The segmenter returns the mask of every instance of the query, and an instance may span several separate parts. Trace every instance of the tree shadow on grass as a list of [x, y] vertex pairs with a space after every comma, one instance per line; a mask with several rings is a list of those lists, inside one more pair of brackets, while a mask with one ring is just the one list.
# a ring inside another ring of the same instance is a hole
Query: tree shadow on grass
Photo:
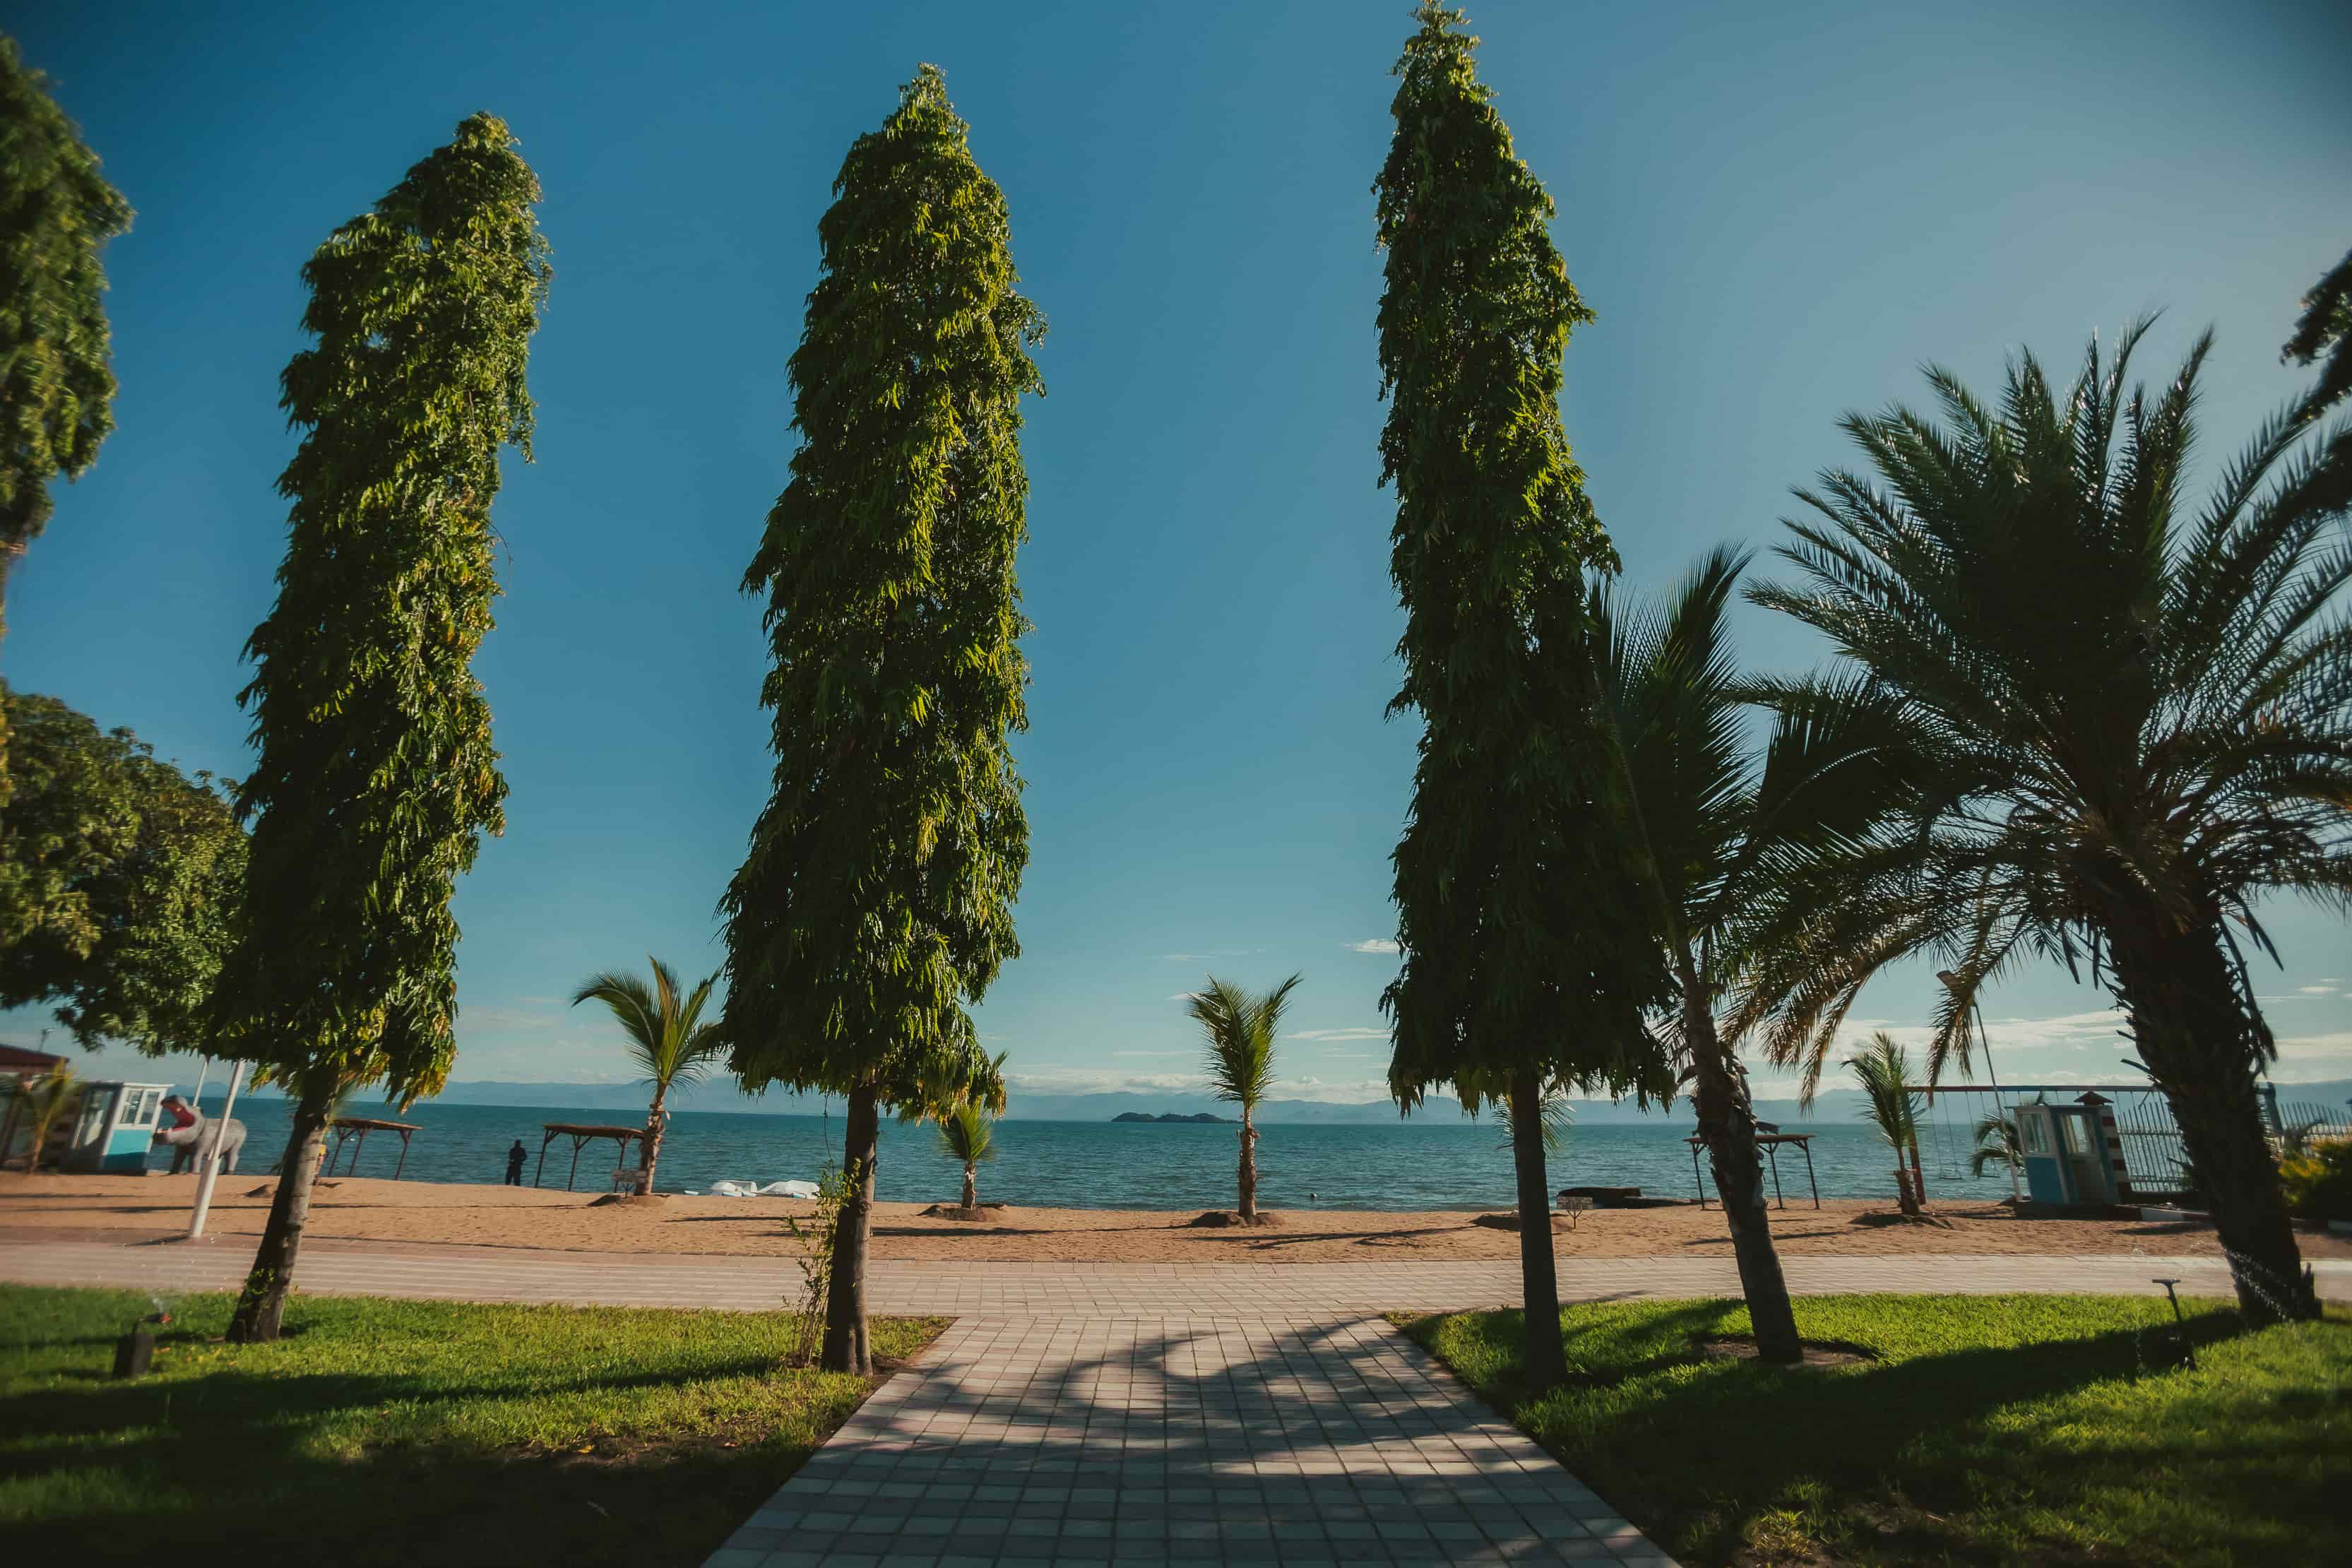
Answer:
[[[2034, 1417], [2032, 1407], [2112, 1380], [2162, 1377], [2170, 1325], [2121, 1331], [2012, 1347], [1963, 1349], [1874, 1366], [1832, 1371], [1707, 1361], [1698, 1351], [1633, 1360], [1529, 1405], [1512, 1378], [1491, 1379], [1486, 1391], [1525, 1428], [1673, 1550], [1706, 1562], [1729, 1561], [1757, 1520], [1809, 1498], [1814, 1527], [1832, 1536], [1867, 1520], [1872, 1563], [2071, 1561], [2088, 1500], [2147, 1489], [2159, 1478], [2184, 1495], [2173, 1500], [2221, 1560], [2268, 1561], [2295, 1536], [2294, 1518], [2323, 1519], [2325, 1504], [2310, 1484], [2310, 1443], [2264, 1427], [2262, 1416], [2108, 1430]], [[2202, 1351], [2241, 1332], [2233, 1314], [2192, 1317], [2188, 1339]], [[2134, 1561], [2162, 1561], [2170, 1542], [2147, 1540], [2122, 1549]], [[1658, 1327], [1679, 1334], [1694, 1325], [1675, 1321]]]
[[[52, 1364], [0, 1401], [0, 1485], [10, 1498], [6, 1560], [42, 1563], [130, 1561], [171, 1542], [198, 1548], [194, 1560], [260, 1563], [317, 1560], [364, 1565], [428, 1563], [698, 1563], [792, 1473], [859, 1397], [855, 1382], [834, 1380], [786, 1403], [753, 1397], [730, 1415], [728, 1387], [777, 1373], [773, 1356], [747, 1352], [641, 1360], [618, 1371], [566, 1372], [543, 1362], [471, 1376], [289, 1371], [266, 1350], [242, 1367], [233, 1351], [221, 1362], [119, 1384], [95, 1371], [107, 1341], [67, 1329], [52, 1340], [33, 1331], [36, 1351], [89, 1351], [89, 1366]], [[546, 1421], [594, 1452], [556, 1451], [504, 1438], [534, 1424], [499, 1422], [497, 1407], [585, 1397], [587, 1410], [555, 1405]], [[659, 1415], [632, 1433], [629, 1393], [709, 1384], [711, 1404], [684, 1415], [688, 1435], [671, 1436], [672, 1418]], [[330, 1446], [368, 1426], [344, 1418], [390, 1407], [424, 1415], [342, 1455]], [[468, 1406], [499, 1437], [475, 1437], [455, 1425], [418, 1441], [390, 1435], [398, 1429], [435, 1432], [431, 1405]], [[161, 1347], [170, 1356], [211, 1351], [202, 1332], [172, 1331]]]
[[[389, 1450], [344, 1460], [252, 1445], [241, 1448], [235, 1468], [205, 1460], [194, 1437], [180, 1439], [179, 1452], [92, 1455], [75, 1495], [88, 1506], [10, 1525], [11, 1553], [26, 1563], [143, 1560], [152, 1550], [183, 1560], [258, 1563], [324, 1562], [361, 1568], [416, 1568], [417, 1563], [693, 1564], [706, 1557], [803, 1461], [813, 1446], [753, 1441], [734, 1448], [709, 1443], [646, 1451], [617, 1461], [579, 1456]], [[193, 1560], [167, 1542], [201, 1547]]]

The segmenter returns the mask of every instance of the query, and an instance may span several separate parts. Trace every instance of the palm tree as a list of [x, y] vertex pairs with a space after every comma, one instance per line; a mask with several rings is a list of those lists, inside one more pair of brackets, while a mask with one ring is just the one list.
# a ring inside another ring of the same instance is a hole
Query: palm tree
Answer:
[[715, 1026], [699, 1020], [717, 977], [708, 977], [682, 998], [674, 972], [649, 955], [654, 979], [651, 986], [637, 976], [612, 972], [599, 973], [579, 988], [572, 1000], [573, 1006], [593, 998], [604, 1002], [623, 1027], [631, 1061], [645, 1072], [653, 1092], [643, 1144], [638, 1192], [650, 1195], [667, 1116], [664, 1102], [672, 1087], [699, 1081], [711, 1061], [726, 1053]]
[[[1540, 1092], [1538, 1115], [1540, 1142], [1548, 1157], [1560, 1156], [1566, 1150], [1568, 1134], [1576, 1121], [1574, 1107], [1560, 1085], [1556, 1081], [1547, 1084]], [[1496, 1147], [1507, 1152], [1517, 1148], [1517, 1125], [1507, 1092], [1489, 1097], [1496, 1111], [1500, 1136]], [[1464, 1096], [1465, 1109], [1475, 1114], [1481, 1097], [1475, 1095]]]
[[[1925, 1185], [1919, 1179], [1917, 1125], [1921, 1107], [1919, 1092], [1912, 1087], [1907, 1052], [1883, 1031], [1875, 1033], [1861, 1053], [1846, 1060], [1866, 1098], [1861, 1114], [1873, 1124], [1895, 1153], [1899, 1207], [1904, 1215], [1916, 1217], [1921, 1214]], [[1910, 1171], [1904, 1169], [1906, 1153], [1910, 1161]]]
[[1204, 990], [1187, 998], [1188, 1012], [1202, 1027], [1207, 1047], [1204, 1067], [1215, 1098], [1240, 1105], [1242, 1114], [1238, 1178], [1238, 1212], [1244, 1224], [1257, 1219], [1254, 1111], [1273, 1083], [1276, 1037], [1280, 1016], [1289, 994], [1303, 977], [1295, 974], [1272, 990], [1257, 997], [1230, 983], [1211, 976]]
[[993, 1161], [997, 1155], [992, 1134], [996, 1119], [982, 1106], [969, 1100], [934, 1115], [941, 1152], [962, 1164], [963, 1175], [961, 1207], [968, 1211], [977, 1208], [976, 1166], [981, 1163]]
[[[2327, 477], [2352, 463], [2352, 422], [2323, 426], [2326, 395], [2308, 393], [2269, 421], [2194, 512], [2182, 490], [2207, 333], [2159, 396], [2125, 383], [2142, 322], [2059, 391], [2030, 353], [2013, 363], [1997, 411], [1941, 369], [1929, 372], [1945, 423], [1903, 409], [1843, 421], [1876, 474], [1826, 473], [1783, 552], [1809, 580], [1750, 594], [1819, 630], [1905, 707], [1914, 752], [1932, 783], [1908, 838], [1866, 859], [1821, 909], [1801, 951], [1773, 979], [1771, 1049], [1817, 1079], [1821, 1060], [1859, 988], [1884, 962], [1924, 948], [1949, 956], [1958, 982], [1941, 1001], [1927, 1068], [1934, 1082], [1952, 1057], [1969, 1068], [1970, 1006], [1979, 987], [2034, 954], [2089, 964], [2126, 1015], [2139, 1058], [2166, 1094], [2210, 1201], [2243, 1311], [2254, 1321], [2316, 1314], [2256, 1106], [2255, 1075], [2276, 1053], [2248, 975], [2244, 948], [2272, 949], [2255, 911], [2264, 896], [2285, 889], [2352, 909], [2352, 619], [2329, 612], [2352, 574], [2352, 552], [2328, 538], [2344, 515], [2344, 487]], [[1821, 694], [1816, 681], [1773, 694], [1783, 713], [1801, 712]]]
[[1802, 718], [1781, 720], [1759, 757], [1742, 742], [1743, 689], [1728, 649], [1725, 611], [1747, 555], [1720, 548], [1706, 555], [1663, 606], [1630, 611], [1604, 593], [1594, 595], [1592, 622], [1604, 734], [1620, 765], [1620, 837], [1631, 847], [1667, 946], [1680, 996], [1664, 1022], [1711, 1163], [1762, 1359], [1793, 1363], [1801, 1354], [1788, 1289], [1770, 1234], [1754, 1106], [1737, 1046], [1748, 1023], [1717, 1016], [1735, 1001], [1739, 981], [1813, 906], [1812, 888], [1908, 805], [1903, 776], [1883, 747], [1894, 708], [1858, 684]]
[[2015, 1118], [1996, 1110], [1987, 1113], [1975, 1123], [1972, 1132], [1975, 1146], [1969, 1156], [1971, 1177], [1981, 1178], [1989, 1167], [1998, 1165], [2006, 1170], [2014, 1168], [2021, 1153]]
[[46, 1072], [26, 1080], [24, 1091], [28, 1102], [31, 1139], [26, 1168], [28, 1173], [37, 1173], [52, 1129], [58, 1117], [79, 1099], [82, 1088], [70, 1063], [60, 1059]]

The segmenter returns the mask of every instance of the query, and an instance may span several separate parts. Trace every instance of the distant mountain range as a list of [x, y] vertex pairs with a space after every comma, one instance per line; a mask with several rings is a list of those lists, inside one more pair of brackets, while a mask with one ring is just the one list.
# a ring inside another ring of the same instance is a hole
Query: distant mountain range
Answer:
[[[1233, 1106], [1202, 1093], [1024, 1093], [1014, 1088], [1007, 1119], [1099, 1121], [1122, 1116], [1233, 1119]], [[451, 1082], [436, 1099], [439, 1103], [644, 1112], [647, 1091], [635, 1082], [593, 1084], [544, 1082]], [[669, 1104], [680, 1110], [765, 1114], [815, 1115], [824, 1110], [841, 1111], [841, 1098], [773, 1091], [764, 1096], [747, 1096], [728, 1082], [708, 1082], [672, 1091]], [[1283, 1099], [1262, 1103], [1255, 1118], [1261, 1123], [1368, 1124], [1397, 1121], [1399, 1110], [1387, 1100], [1355, 1103]], [[1861, 1097], [1850, 1089], [1828, 1089], [1820, 1094], [1808, 1112], [1793, 1100], [1759, 1100], [1756, 1107], [1759, 1119], [1792, 1127], [1810, 1122], [1853, 1122], [1860, 1113]], [[1687, 1122], [1692, 1114], [1686, 1100], [1662, 1110], [1592, 1100], [1574, 1101], [1578, 1121], [1586, 1124]], [[2316, 1105], [2341, 1113], [2352, 1093], [2352, 1079], [2278, 1085], [2281, 1104]], [[1433, 1096], [1410, 1119], [1418, 1122], [1454, 1123], [1467, 1119], [1454, 1100]]]

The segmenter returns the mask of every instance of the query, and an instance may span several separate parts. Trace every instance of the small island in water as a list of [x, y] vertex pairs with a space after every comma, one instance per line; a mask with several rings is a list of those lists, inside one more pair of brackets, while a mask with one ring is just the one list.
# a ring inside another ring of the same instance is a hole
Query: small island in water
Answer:
[[1111, 1120], [1116, 1122], [1230, 1124], [1231, 1120], [1210, 1113], [1185, 1114], [1165, 1113], [1157, 1116], [1134, 1111], [1118, 1113]]

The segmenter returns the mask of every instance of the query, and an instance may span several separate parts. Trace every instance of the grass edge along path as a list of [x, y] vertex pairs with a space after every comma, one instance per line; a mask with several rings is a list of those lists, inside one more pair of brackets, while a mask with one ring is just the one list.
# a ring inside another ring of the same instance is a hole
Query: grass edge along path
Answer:
[[2326, 1321], [2243, 1332], [2224, 1303], [2186, 1302], [2199, 1370], [2167, 1369], [2171, 1318], [2164, 1299], [2057, 1296], [1912, 1297], [1798, 1297], [1798, 1327], [1809, 1344], [1834, 1342], [1871, 1358], [1853, 1367], [1775, 1368], [1706, 1354], [1703, 1342], [1748, 1333], [1748, 1312], [1736, 1300], [1571, 1305], [1561, 1312], [1570, 1384], [1531, 1404], [1519, 1382], [1520, 1315], [1515, 1311], [1392, 1316], [1408, 1334], [1682, 1562], [1701, 1565], [2099, 1563], [2179, 1565], [2321, 1562], [2344, 1550], [2342, 1500], [2352, 1495], [2352, 1312], [2331, 1307]]
[[[156, 1305], [143, 1291], [0, 1286], [0, 1535], [26, 1563], [115, 1560], [196, 1544], [225, 1562], [331, 1561], [341, 1565], [501, 1563], [698, 1564], [779, 1487], [882, 1381], [781, 1367], [793, 1331], [789, 1314], [298, 1297], [285, 1341], [254, 1347], [220, 1343], [234, 1298], [208, 1294], [173, 1300], [150, 1375], [129, 1383], [110, 1380], [116, 1338]], [[876, 1319], [877, 1351], [893, 1367], [935, 1339], [946, 1319]]]

